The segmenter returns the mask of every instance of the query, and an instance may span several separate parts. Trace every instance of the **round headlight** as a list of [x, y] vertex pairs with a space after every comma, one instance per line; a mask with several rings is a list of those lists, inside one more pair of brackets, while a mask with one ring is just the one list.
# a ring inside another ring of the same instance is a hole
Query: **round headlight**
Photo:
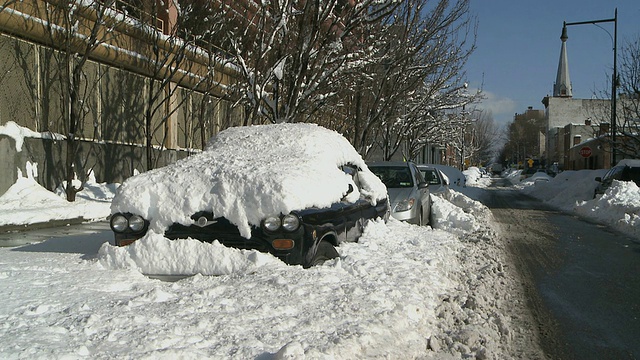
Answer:
[[202, 216], [197, 219], [196, 224], [197, 225], [200, 227], [204, 227], [207, 226], [208, 222], [208, 219], [204, 216]]
[[300, 222], [298, 217], [294, 215], [290, 214], [285, 216], [284, 216], [282, 220], [282, 227], [287, 231], [294, 231], [298, 229]]
[[141, 230], [144, 228], [145, 222], [143, 218], [137, 215], [132, 215], [129, 219], [128, 223], [130, 223], [128, 225], [131, 230], [136, 232]]
[[263, 225], [266, 230], [271, 231], [275, 231], [279, 229], [281, 225], [281, 221], [279, 217], [272, 216], [267, 218], [263, 221]]
[[128, 221], [125, 216], [124, 216], [120, 214], [115, 214], [111, 219], [111, 227], [114, 231], [118, 232], [122, 232], [126, 229], [128, 225]]

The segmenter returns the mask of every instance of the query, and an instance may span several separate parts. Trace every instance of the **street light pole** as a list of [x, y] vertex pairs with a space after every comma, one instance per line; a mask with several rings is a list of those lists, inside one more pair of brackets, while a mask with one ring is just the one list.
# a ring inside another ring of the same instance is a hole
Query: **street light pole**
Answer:
[[461, 125], [461, 151], [460, 170], [464, 172], [464, 151], [465, 143], [464, 145], [465, 139], [465, 123], [466, 117], [465, 104], [463, 104], [462, 109], [461, 116], [462, 114]]
[[612, 144], [611, 147], [612, 151], [611, 156], [611, 162], [610, 167], [615, 166], [616, 162], [616, 155], [617, 151], [616, 146], [617, 122], [616, 111], [617, 94], [616, 96], [617, 88], [617, 8], [615, 8], [614, 18], [608, 19], [597, 20], [577, 22], [569, 22], [571, 23], [564, 22], [563, 27], [563, 34], [566, 34], [566, 26], [589, 24], [594, 24], [606, 22], [614, 22], [613, 51], [613, 73], [612, 78], [611, 101], [611, 140]]

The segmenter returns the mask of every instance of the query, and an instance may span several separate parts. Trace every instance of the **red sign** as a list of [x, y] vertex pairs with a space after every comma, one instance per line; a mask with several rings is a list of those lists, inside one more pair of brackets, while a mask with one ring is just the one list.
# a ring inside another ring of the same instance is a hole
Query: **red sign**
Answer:
[[583, 146], [579, 151], [580, 155], [585, 158], [587, 158], [591, 156], [592, 152], [591, 148], [587, 146]]

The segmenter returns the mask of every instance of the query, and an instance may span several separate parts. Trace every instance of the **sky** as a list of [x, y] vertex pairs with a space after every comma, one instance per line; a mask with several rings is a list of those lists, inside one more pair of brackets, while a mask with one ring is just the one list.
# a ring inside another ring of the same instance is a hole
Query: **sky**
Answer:
[[[624, 42], [640, 35], [640, 2], [636, 0], [550, 0], [528, 1], [498, 0], [471, 0], [471, 14], [477, 17], [478, 24], [476, 50], [471, 56], [467, 64], [467, 80], [473, 90], [482, 87], [486, 99], [477, 107], [491, 110], [498, 125], [503, 125], [513, 120], [514, 113], [524, 113], [529, 106], [543, 111], [544, 106], [540, 101], [547, 95], [551, 95], [557, 72], [560, 53], [563, 22], [578, 22], [595, 20], [614, 19], [616, 6], [618, 10], [618, 66], [620, 66], [620, 49]], [[613, 69], [613, 46], [614, 22], [598, 23], [603, 29], [591, 24], [568, 26], [567, 54], [574, 98], [592, 98], [594, 94], [610, 93], [610, 84], [607, 79]]]

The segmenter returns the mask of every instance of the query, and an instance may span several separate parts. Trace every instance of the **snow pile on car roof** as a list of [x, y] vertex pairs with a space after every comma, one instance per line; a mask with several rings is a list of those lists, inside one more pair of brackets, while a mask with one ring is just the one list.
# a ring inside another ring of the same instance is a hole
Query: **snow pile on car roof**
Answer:
[[[150, 230], [161, 234], [171, 223], [192, 224], [190, 216], [199, 211], [212, 211], [215, 217], [223, 216], [236, 225], [243, 237], [250, 237], [250, 225], [258, 225], [264, 217], [311, 207], [327, 207], [343, 198], [352, 182], [352, 178], [337, 167], [350, 163], [363, 169], [361, 180], [369, 196], [373, 201], [386, 198], [386, 188], [378, 178], [369, 171], [362, 158], [346, 139], [336, 132], [313, 124], [276, 124], [231, 128], [223, 131], [211, 139], [203, 152], [160, 169], [156, 169], [127, 179], [118, 190], [111, 207], [112, 212], [132, 212], [150, 220]], [[349, 197], [356, 198], [361, 195], [356, 189]]]

